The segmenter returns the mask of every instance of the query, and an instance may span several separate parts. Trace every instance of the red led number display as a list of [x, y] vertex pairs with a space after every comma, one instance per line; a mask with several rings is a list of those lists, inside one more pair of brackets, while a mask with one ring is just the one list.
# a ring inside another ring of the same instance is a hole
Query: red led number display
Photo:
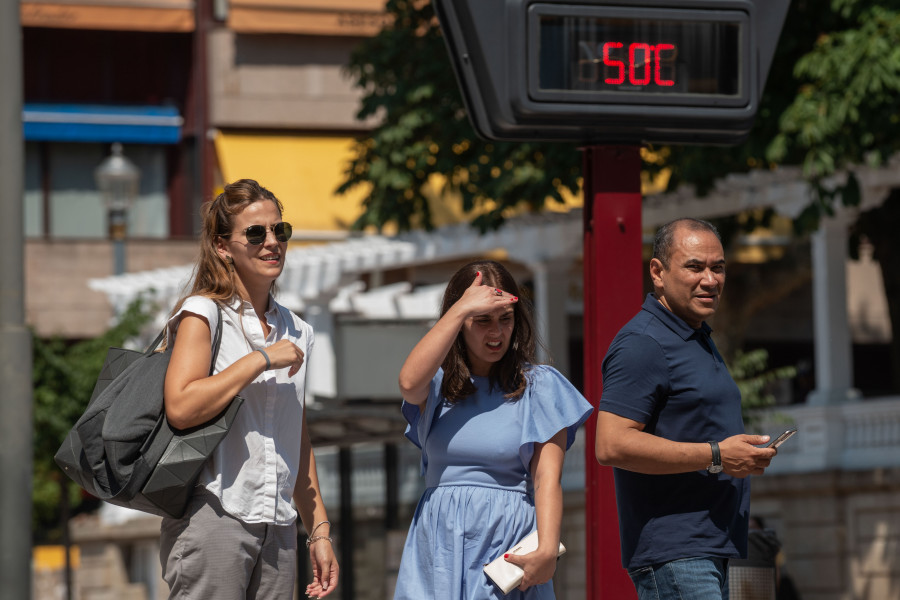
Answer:
[[742, 106], [748, 101], [747, 94], [751, 88], [744, 57], [747, 51], [746, 15], [739, 11], [662, 10], [606, 6], [574, 6], [563, 8], [556, 4], [533, 4], [527, 40], [535, 40], [529, 49], [528, 96], [538, 102], [609, 103], [613, 104], [639, 102], [662, 106]]
[[627, 44], [617, 41], [610, 41], [598, 44], [593, 44], [583, 41], [579, 43], [580, 55], [578, 80], [583, 83], [604, 83], [610, 85], [648, 86], [652, 85], [666, 87], [675, 85], [675, 67], [678, 50], [674, 44], [666, 43], [653, 44], [642, 42], [634, 42]]

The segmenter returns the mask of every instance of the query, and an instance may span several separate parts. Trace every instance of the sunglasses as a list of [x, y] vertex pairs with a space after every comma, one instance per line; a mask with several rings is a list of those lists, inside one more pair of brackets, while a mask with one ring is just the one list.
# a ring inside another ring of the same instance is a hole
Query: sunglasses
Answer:
[[[252, 225], [243, 230], [243, 232], [248, 242], [253, 245], [259, 245], [265, 242], [269, 228], [263, 225]], [[292, 237], [292, 226], [286, 222], [280, 222], [270, 228], [278, 242], [286, 242]]]

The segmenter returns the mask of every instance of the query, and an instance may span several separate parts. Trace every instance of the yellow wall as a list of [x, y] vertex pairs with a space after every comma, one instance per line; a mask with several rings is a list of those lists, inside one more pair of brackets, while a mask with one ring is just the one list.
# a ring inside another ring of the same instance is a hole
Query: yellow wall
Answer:
[[[337, 195], [333, 192], [344, 180], [343, 172], [352, 157], [353, 138], [293, 134], [220, 132], [216, 136], [216, 148], [223, 179], [228, 182], [243, 178], [255, 179], [274, 193], [282, 202], [285, 208], [284, 218], [298, 231], [346, 231], [361, 213], [361, 202], [367, 191], [362, 185], [344, 195]], [[434, 224], [438, 226], [470, 220], [472, 216], [463, 215], [459, 194], [445, 192], [442, 177], [433, 176], [425, 193], [431, 205]], [[547, 202], [546, 210], [563, 213], [582, 205], [583, 199], [580, 191], [576, 194], [564, 193], [565, 205]], [[644, 194], [658, 193], [664, 189], [669, 174], [665, 172], [654, 180], [645, 177], [641, 187]], [[507, 216], [518, 214], [523, 210], [512, 210]], [[392, 227], [387, 227], [385, 233], [391, 233]]]
[[[35, 569], [40, 570], [59, 570], [64, 568], [65, 564], [65, 550], [64, 546], [58, 545], [46, 546], [35, 546], [33, 549], [33, 564]], [[70, 563], [73, 569], [77, 569], [80, 564], [80, 553], [77, 545], [70, 547]]]
[[358, 188], [345, 195], [337, 195], [333, 192], [343, 180], [343, 170], [350, 159], [353, 139], [348, 137], [304, 136], [295, 135], [227, 133], [218, 132], [215, 143], [222, 175], [227, 183], [242, 178], [254, 179], [274, 193], [285, 206], [284, 219], [292, 224], [296, 230], [332, 231], [346, 230], [361, 213], [361, 200], [365, 191]]

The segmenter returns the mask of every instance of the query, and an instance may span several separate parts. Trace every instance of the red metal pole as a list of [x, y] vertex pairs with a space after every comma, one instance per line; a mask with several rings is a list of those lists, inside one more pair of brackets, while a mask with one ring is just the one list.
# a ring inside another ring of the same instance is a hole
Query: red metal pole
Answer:
[[[640, 173], [641, 162], [638, 146], [591, 146], [583, 149], [584, 207], [584, 389], [587, 399], [597, 408], [602, 391], [601, 362], [612, 340], [620, 328], [638, 312], [642, 301], [643, 278]], [[596, 413], [586, 424], [585, 510], [586, 520], [587, 600], [626, 600], [638, 597], [633, 586], [621, 564], [618, 523], [612, 468], [598, 465], [594, 455]]]

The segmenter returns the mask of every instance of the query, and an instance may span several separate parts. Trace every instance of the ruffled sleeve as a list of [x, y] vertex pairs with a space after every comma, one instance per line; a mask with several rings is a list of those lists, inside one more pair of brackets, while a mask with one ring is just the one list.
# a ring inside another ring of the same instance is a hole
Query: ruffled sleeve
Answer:
[[401, 411], [408, 423], [405, 434], [410, 441], [422, 450], [421, 474], [424, 475], [427, 464], [427, 455], [425, 451], [425, 443], [433, 422], [435, 414], [441, 401], [440, 391], [443, 373], [440, 368], [431, 382], [424, 410], [420, 410], [420, 406], [403, 401]]
[[563, 429], [567, 429], [566, 450], [574, 443], [577, 431], [588, 418], [593, 410], [592, 406], [576, 388], [557, 370], [547, 365], [535, 365], [528, 373], [529, 383], [519, 403], [523, 422], [519, 453], [523, 464], [528, 469], [534, 452], [534, 444], [546, 442]]

